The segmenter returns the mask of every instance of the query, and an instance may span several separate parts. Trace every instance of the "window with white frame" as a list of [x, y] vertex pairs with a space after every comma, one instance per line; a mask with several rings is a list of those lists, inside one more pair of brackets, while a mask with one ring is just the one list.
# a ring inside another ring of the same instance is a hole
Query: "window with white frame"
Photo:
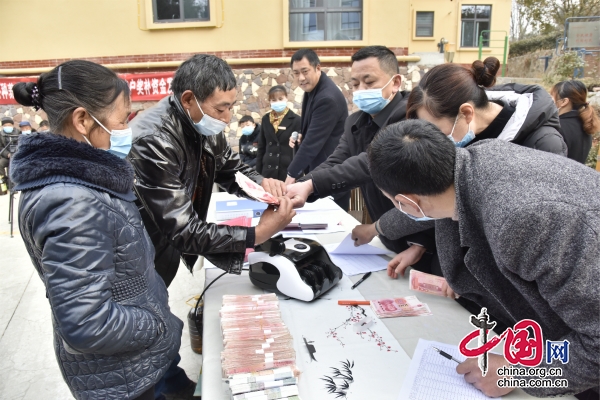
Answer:
[[[463, 5], [461, 11], [461, 47], [479, 47], [479, 39], [482, 31], [490, 31], [491, 11], [491, 5]], [[489, 32], [483, 32], [483, 47], [489, 47]]]
[[289, 0], [289, 42], [302, 41], [319, 41], [362, 40], [363, 0]]
[[209, 0], [153, 0], [153, 14], [155, 23], [191, 22], [200, 21], [210, 21], [210, 9]]
[[415, 37], [432, 37], [433, 35], [434, 12], [426, 11], [416, 11], [415, 32]]

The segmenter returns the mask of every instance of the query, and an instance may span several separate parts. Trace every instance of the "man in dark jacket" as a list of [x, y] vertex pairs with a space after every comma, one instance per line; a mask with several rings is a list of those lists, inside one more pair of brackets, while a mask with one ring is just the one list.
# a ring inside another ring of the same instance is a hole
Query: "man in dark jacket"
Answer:
[[[519, 145], [560, 155], [566, 156], [567, 148], [559, 132], [559, 122], [556, 108], [551, 97], [542, 87], [535, 85], [507, 84], [495, 86], [486, 90], [487, 98], [512, 110], [512, 114], [507, 119], [501, 129], [486, 129], [487, 134], [481, 135], [486, 139], [498, 139], [515, 143]], [[378, 220], [379, 233], [390, 239], [400, 238], [430, 228], [438, 224], [433, 221], [423, 222], [415, 222], [410, 220], [403, 213], [393, 208]], [[419, 261], [419, 254], [399, 254], [395, 261], [399, 261], [395, 270], [403, 270], [408, 266], [413, 265]], [[451, 235], [458, 236], [458, 223], [451, 230], [451, 224], [447, 224], [443, 230], [435, 233], [436, 237]], [[434, 272], [442, 272], [437, 262], [443, 257], [438, 257], [433, 263]], [[480, 140], [480, 135], [476, 135], [475, 139], [466, 146], [474, 144]], [[362, 245], [370, 240], [368, 234], [366, 239], [360, 241]], [[426, 249], [435, 252], [435, 247]], [[458, 300], [464, 305], [464, 301]], [[448, 260], [446, 256], [444, 263]]]
[[14, 122], [12, 118], [8, 117], [3, 117], [1, 121], [2, 126], [2, 130], [0, 133], [0, 185], [3, 185], [0, 189], [0, 195], [7, 194], [3, 187], [7, 186], [8, 180], [8, 171], [12, 154], [16, 151], [16, 145], [20, 131], [14, 128]]
[[156, 249], [155, 267], [168, 286], [175, 275], [181, 258], [190, 271], [199, 255], [203, 255], [216, 266], [232, 273], [240, 273], [246, 249], [254, 246], [258, 240], [264, 241], [277, 231], [272, 223], [254, 228], [234, 227], [205, 223], [214, 182], [232, 194], [244, 195], [235, 181], [235, 173], [239, 171], [263, 186], [269, 192], [280, 197], [285, 189], [280, 181], [269, 179], [264, 180], [256, 171], [242, 164], [237, 153], [231, 150], [222, 131], [231, 118], [231, 108], [235, 100], [236, 90], [235, 77], [227, 64], [217, 57], [206, 55], [196, 55], [182, 64], [176, 73], [172, 84], [174, 95], [166, 98], [129, 123], [133, 131], [132, 149], [128, 157], [136, 172], [135, 188], [139, 201], [140, 211]]
[[[370, 216], [375, 221], [388, 211], [393, 209], [393, 205], [374, 184], [370, 175], [365, 151], [379, 130], [390, 124], [403, 120], [406, 114], [406, 104], [408, 93], [400, 90], [401, 80], [396, 54], [384, 46], [370, 46], [357, 51], [352, 57], [352, 67], [351, 76], [355, 102], [362, 111], [357, 111], [347, 118], [343, 135], [337, 147], [331, 156], [299, 183], [288, 186], [288, 197], [292, 198], [296, 207], [302, 206], [306, 200], [313, 201], [318, 198], [336, 194], [360, 186]], [[431, 248], [434, 243], [433, 231], [429, 231], [396, 240], [389, 240], [383, 236], [379, 237], [390, 250], [401, 252], [409, 247], [408, 242], [417, 246], [413, 250], [422, 253], [425, 247]], [[376, 102], [363, 100], [364, 90], [381, 89], [381, 93]]]
[[[243, 192], [235, 181], [235, 172], [241, 172], [274, 195], [281, 196], [285, 188], [282, 181], [264, 179], [251, 168], [242, 164], [237, 154], [231, 150], [222, 131], [230, 120], [232, 107], [236, 97], [236, 80], [229, 66], [222, 60], [214, 56], [199, 54], [184, 62], [176, 72], [172, 84], [173, 94], [138, 116], [129, 125], [133, 131], [132, 147], [128, 157], [135, 170], [134, 186], [142, 219], [156, 250], [155, 268], [168, 286], [175, 276], [181, 259], [191, 271], [198, 255], [203, 255], [216, 266], [232, 273], [240, 274], [246, 249], [263, 242], [287, 225], [293, 215], [290, 205], [283, 196], [277, 213], [271, 208], [265, 211], [257, 228], [235, 227], [207, 223], [206, 218], [214, 182], [230, 193], [242, 196]], [[177, 367], [178, 358], [166, 374], [170, 379], [162, 385], [163, 393], [171, 393], [189, 389], [191, 385], [183, 370]], [[159, 382], [157, 392], [162, 388]]]
[[[301, 89], [305, 91], [302, 104], [301, 140], [294, 157], [288, 168], [288, 176], [285, 183], [291, 184], [304, 175], [315, 169], [331, 155], [337, 146], [344, 131], [344, 124], [348, 115], [347, 104], [343, 94], [331, 79], [321, 71], [320, 61], [316, 53], [310, 49], [300, 49], [292, 56], [291, 63], [292, 71]], [[349, 207], [350, 192], [346, 190], [335, 194], [334, 199], [339, 206], [347, 211]]]
[[242, 134], [239, 140], [239, 151], [240, 157], [243, 163], [251, 167], [255, 167], [258, 148], [258, 137], [261, 130], [261, 125], [255, 123], [253, 117], [246, 115], [239, 120], [239, 126], [242, 130]]
[[[409, 218], [435, 218], [438, 225], [459, 223], [459, 237], [437, 242], [440, 259], [458, 256], [458, 262], [442, 263], [442, 269], [450, 287], [458, 294], [488, 307], [488, 311], [511, 327], [517, 322], [528, 319], [539, 324], [543, 337], [520, 338], [539, 356], [546, 356], [545, 367], [552, 363], [557, 354], [546, 354], [546, 340], [568, 342], [568, 359], [557, 363], [568, 386], [532, 386], [523, 390], [537, 397], [560, 396], [592, 390], [597, 394], [600, 372], [600, 293], [598, 289], [600, 249], [600, 175], [587, 167], [553, 154], [536, 151], [499, 140], [485, 140], [463, 149], [455, 147], [437, 127], [423, 120], [411, 120], [392, 125], [381, 131], [371, 144], [369, 163], [374, 182]], [[514, 389], [498, 388], [498, 369], [509, 364], [503, 356], [489, 353], [488, 374], [483, 378], [476, 358], [471, 358], [456, 367], [459, 373], [490, 397], [502, 396]], [[514, 340], [509, 350], [512, 356], [532, 357]]]

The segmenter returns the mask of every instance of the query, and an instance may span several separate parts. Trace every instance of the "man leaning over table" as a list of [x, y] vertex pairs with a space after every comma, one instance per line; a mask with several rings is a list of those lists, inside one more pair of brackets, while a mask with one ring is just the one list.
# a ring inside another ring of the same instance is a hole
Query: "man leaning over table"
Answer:
[[[574, 394], [581, 399], [597, 398], [600, 373], [600, 210], [600, 173], [566, 158], [497, 140], [484, 140], [465, 148], [458, 148], [433, 124], [420, 120], [409, 120], [385, 127], [373, 141], [368, 154], [371, 174], [376, 184], [398, 209], [411, 218], [437, 219], [438, 224], [459, 222], [460, 246], [466, 251], [465, 266], [457, 267], [452, 263], [442, 265], [443, 274], [451, 288], [459, 295], [486, 305], [490, 314], [503, 319], [509, 326], [526, 319], [538, 322], [545, 340], [569, 342], [567, 363], [556, 361], [548, 365], [544, 359], [538, 367], [558, 367], [562, 369], [562, 378], [568, 380], [568, 387], [524, 388], [525, 392], [538, 397], [545, 397]], [[488, 396], [501, 396], [514, 389], [499, 387], [497, 369], [509, 365], [504, 356], [489, 353], [489, 370], [484, 378], [474, 357], [458, 365], [457, 372]], [[459, 244], [438, 242], [438, 249]]]
[[[366, 151], [368, 146], [380, 129], [405, 118], [408, 92], [400, 90], [402, 79], [400, 74], [396, 55], [385, 46], [368, 46], [358, 51], [352, 56], [351, 79], [353, 90], [353, 101], [360, 110], [352, 114], [346, 119], [344, 133], [333, 153], [320, 165], [297, 183], [288, 186], [288, 196], [292, 199], [295, 207], [302, 207], [305, 202], [347, 191], [360, 186], [371, 219], [376, 220], [394, 207], [392, 202], [383, 195], [374, 184], [368, 169]], [[423, 256], [415, 267], [426, 272], [431, 272], [429, 268], [430, 254], [425, 255], [425, 248], [434, 248], [434, 229], [430, 230], [401, 238], [397, 240], [390, 240], [381, 235], [380, 238], [384, 245], [391, 250], [398, 253], [408, 249]]]
[[[172, 84], [173, 94], [138, 116], [130, 123], [133, 133], [132, 147], [128, 157], [135, 170], [134, 186], [142, 219], [156, 250], [155, 268], [168, 286], [175, 276], [181, 259], [190, 271], [200, 254], [218, 267], [232, 273], [240, 274], [246, 250], [265, 241], [285, 227], [291, 220], [294, 214], [290, 201], [283, 196], [285, 189], [283, 182], [262, 177], [251, 168], [242, 163], [237, 153], [231, 150], [222, 131], [230, 121], [232, 108], [236, 98], [236, 80], [229, 66], [221, 59], [211, 55], [198, 54], [184, 62], [176, 71]], [[235, 180], [235, 172], [240, 172], [280, 199], [280, 207], [266, 209], [256, 228], [233, 227], [205, 222], [214, 182], [231, 194], [244, 195]], [[168, 398], [192, 398], [193, 389], [183, 370], [177, 366], [179, 356], [165, 375], [166, 379], [156, 385], [157, 399], [161, 398], [161, 391]]]

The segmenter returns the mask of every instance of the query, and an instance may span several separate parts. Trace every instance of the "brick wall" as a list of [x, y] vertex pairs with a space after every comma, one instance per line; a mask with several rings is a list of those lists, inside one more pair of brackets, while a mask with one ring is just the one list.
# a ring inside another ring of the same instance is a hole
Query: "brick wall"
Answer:
[[[102, 57], [94, 57], [82, 58], [90, 61], [102, 64], [136, 63], [170, 61], [183, 61], [198, 53], [172, 53], [170, 54], [132, 55], [124, 56]], [[204, 54], [211, 54], [221, 58], [256, 58], [279, 57], [290, 57], [299, 49], [273, 49], [213, 52], [207, 52]], [[0, 69], [28, 68], [45, 67], [53, 67], [71, 59], [50, 59], [48, 60], [34, 60], [12, 61], [0, 62]], [[350, 56], [360, 49], [359, 47], [334, 47], [314, 49], [319, 56]], [[408, 49], [406, 48], [389, 48], [397, 55], [408, 55]], [[273, 66], [268, 66], [260, 65], [268, 68]], [[239, 66], [243, 68], [246, 66]]]
[[[245, 115], [251, 115], [258, 124], [264, 114], [270, 110], [270, 105], [267, 94], [271, 86], [280, 85], [286, 86], [288, 93], [288, 107], [298, 114], [301, 114], [301, 105], [304, 92], [298, 86], [294, 81], [290, 68], [260, 68], [252, 69], [236, 68], [232, 70], [236, 78], [237, 84], [237, 102], [233, 109], [233, 115], [230, 123], [226, 128], [225, 133], [231, 146], [237, 150], [241, 130], [238, 126], [239, 119]], [[352, 97], [350, 81], [350, 66], [336, 67], [322, 67], [322, 71], [334, 81], [345, 97], [349, 113], [356, 111], [356, 107], [352, 102]], [[16, 123], [27, 119], [35, 130], [38, 125], [46, 116], [43, 110], [37, 111], [30, 107], [25, 107], [18, 105], [0, 105], [0, 116], [12, 116]], [[402, 90], [411, 90], [414, 85], [418, 83], [424, 73], [428, 71], [428, 66], [411, 65], [409, 66], [400, 66], [400, 72], [403, 77]], [[132, 110], [145, 110], [157, 103], [153, 102], [132, 102]]]

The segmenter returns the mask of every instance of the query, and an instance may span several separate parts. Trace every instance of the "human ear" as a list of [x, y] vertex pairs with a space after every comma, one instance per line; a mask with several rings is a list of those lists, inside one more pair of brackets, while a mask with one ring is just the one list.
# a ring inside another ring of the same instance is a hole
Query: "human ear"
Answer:
[[75, 130], [82, 135], [88, 135], [92, 129], [93, 123], [94, 123], [87, 112], [84, 107], [77, 107], [73, 112], [71, 116], [71, 122]]
[[470, 124], [474, 117], [475, 111], [473, 106], [469, 103], [465, 103], [460, 106], [459, 111], [464, 117], [467, 124]]
[[195, 103], [195, 98], [193, 93], [191, 90], [187, 90], [182, 93], [181, 98], [181, 103], [184, 108], [185, 109], [189, 111], [192, 107], [192, 104]]

